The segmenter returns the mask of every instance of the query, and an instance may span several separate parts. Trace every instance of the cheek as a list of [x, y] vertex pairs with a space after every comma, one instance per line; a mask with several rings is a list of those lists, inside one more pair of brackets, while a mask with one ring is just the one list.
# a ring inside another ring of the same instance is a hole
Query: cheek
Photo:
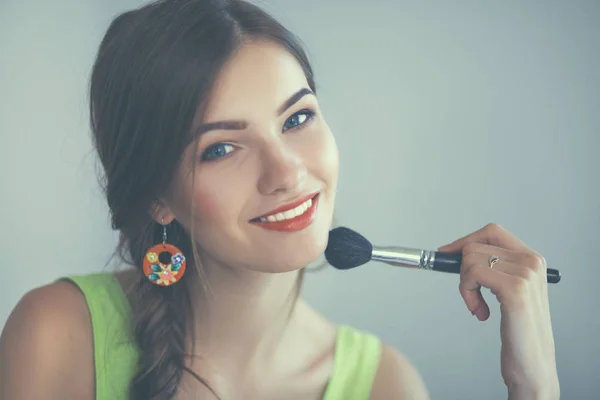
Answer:
[[312, 165], [313, 173], [330, 185], [335, 186], [337, 179], [339, 167], [339, 151], [333, 135], [328, 126], [324, 124], [321, 130], [314, 141], [310, 151], [307, 156], [310, 160], [310, 165]]
[[[251, 168], [239, 168], [228, 165], [210, 165], [196, 172], [194, 188], [188, 193], [186, 198], [193, 199], [195, 213], [194, 218], [197, 224], [196, 230], [208, 227], [212, 230], [226, 230], [244, 220], [247, 216], [245, 212], [247, 202], [252, 193], [256, 179]], [[187, 208], [191, 210], [192, 204], [190, 203]]]
[[235, 221], [239, 216], [241, 208], [240, 200], [242, 197], [240, 193], [236, 193], [236, 185], [226, 180], [222, 180], [218, 182], [213, 182], [214, 179], [207, 178], [203, 179], [199, 177], [196, 187], [191, 195], [194, 202], [195, 218], [202, 227], [211, 227], [227, 225]]
[[228, 192], [223, 192], [223, 189], [227, 187], [223, 182], [212, 182], [215, 180], [210, 178], [210, 174], [196, 173], [194, 185], [190, 180], [171, 197], [171, 208], [174, 213], [177, 220], [189, 230], [192, 228], [192, 217], [195, 221], [195, 231], [201, 230], [205, 227], [212, 227], [223, 224], [223, 221], [231, 217], [227, 214], [234, 208], [231, 203], [235, 196], [231, 196]]
[[210, 191], [198, 190], [193, 194], [194, 202], [193, 206], [195, 209], [195, 217], [205, 223], [216, 220], [219, 220], [223, 218], [224, 211], [226, 206], [221, 199], [218, 193], [211, 193]]

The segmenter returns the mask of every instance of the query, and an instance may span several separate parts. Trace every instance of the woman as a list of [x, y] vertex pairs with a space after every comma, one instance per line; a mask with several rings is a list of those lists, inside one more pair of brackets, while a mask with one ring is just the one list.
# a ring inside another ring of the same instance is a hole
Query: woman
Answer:
[[[303, 267], [319, 258], [325, 249], [333, 215], [338, 169], [337, 147], [318, 104], [313, 72], [301, 47], [293, 35], [260, 9], [240, 0], [164, 0], [121, 15], [113, 21], [100, 46], [91, 79], [91, 120], [95, 144], [105, 172], [105, 188], [114, 228], [121, 232], [120, 254], [133, 268], [121, 272], [69, 277], [29, 292], [17, 305], [4, 329], [0, 350], [0, 396], [2, 400], [39, 399], [303, 399], [352, 400], [427, 399], [427, 391], [418, 373], [403, 355], [366, 332], [332, 324], [298, 297]], [[460, 289], [469, 310], [483, 321], [490, 314], [479, 287], [491, 288], [502, 305], [502, 372], [511, 399], [552, 399], [560, 397], [542, 257], [500, 227], [492, 224], [441, 249], [464, 252]], [[501, 261], [489, 269], [488, 258], [497, 255]]]

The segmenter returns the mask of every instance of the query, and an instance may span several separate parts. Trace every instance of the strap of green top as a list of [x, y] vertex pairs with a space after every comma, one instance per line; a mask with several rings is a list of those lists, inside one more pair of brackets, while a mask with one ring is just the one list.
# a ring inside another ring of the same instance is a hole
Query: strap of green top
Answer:
[[[126, 400], [129, 384], [135, 373], [139, 353], [131, 337], [131, 312], [129, 304], [121, 287], [111, 273], [98, 274], [70, 276], [64, 279], [70, 281], [79, 287], [86, 299], [90, 311], [94, 340], [94, 350], [96, 378], [96, 400]], [[379, 363], [381, 352], [381, 343], [378, 338], [370, 334], [356, 330], [348, 326], [340, 325], [338, 329], [333, 372], [322, 400], [368, 400]]]
[[129, 384], [134, 375], [138, 358], [137, 348], [131, 339], [131, 312], [129, 304], [121, 287], [112, 274], [108, 273], [70, 276], [63, 279], [73, 282], [80, 289], [86, 299], [91, 318], [94, 343], [94, 358], [96, 382], [96, 400], [126, 400]]
[[338, 328], [338, 335], [335, 352], [334, 369], [323, 400], [368, 400], [377, 371], [381, 355], [381, 341], [373, 335], [343, 325]]

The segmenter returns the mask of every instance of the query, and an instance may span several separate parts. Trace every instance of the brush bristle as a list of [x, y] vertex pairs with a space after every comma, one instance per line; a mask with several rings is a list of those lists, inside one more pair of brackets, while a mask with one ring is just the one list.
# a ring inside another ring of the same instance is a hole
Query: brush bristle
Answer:
[[329, 239], [327, 247], [325, 251], [325, 257], [330, 265], [337, 269], [342, 269], [342, 270], [354, 268], [364, 264], [371, 260], [372, 252], [372, 244], [364, 237], [358, 233], [346, 227], [339, 227], [329, 231]]

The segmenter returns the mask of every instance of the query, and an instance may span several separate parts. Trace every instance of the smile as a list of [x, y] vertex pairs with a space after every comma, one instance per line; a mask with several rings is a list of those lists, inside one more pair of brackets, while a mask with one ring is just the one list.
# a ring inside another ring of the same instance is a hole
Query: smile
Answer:
[[305, 228], [313, 222], [318, 205], [319, 193], [315, 194], [314, 193], [307, 198], [303, 198], [291, 204], [286, 205], [272, 211], [269, 214], [249, 220], [251, 223], [266, 229], [273, 230], [291, 232], [300, 230]]

